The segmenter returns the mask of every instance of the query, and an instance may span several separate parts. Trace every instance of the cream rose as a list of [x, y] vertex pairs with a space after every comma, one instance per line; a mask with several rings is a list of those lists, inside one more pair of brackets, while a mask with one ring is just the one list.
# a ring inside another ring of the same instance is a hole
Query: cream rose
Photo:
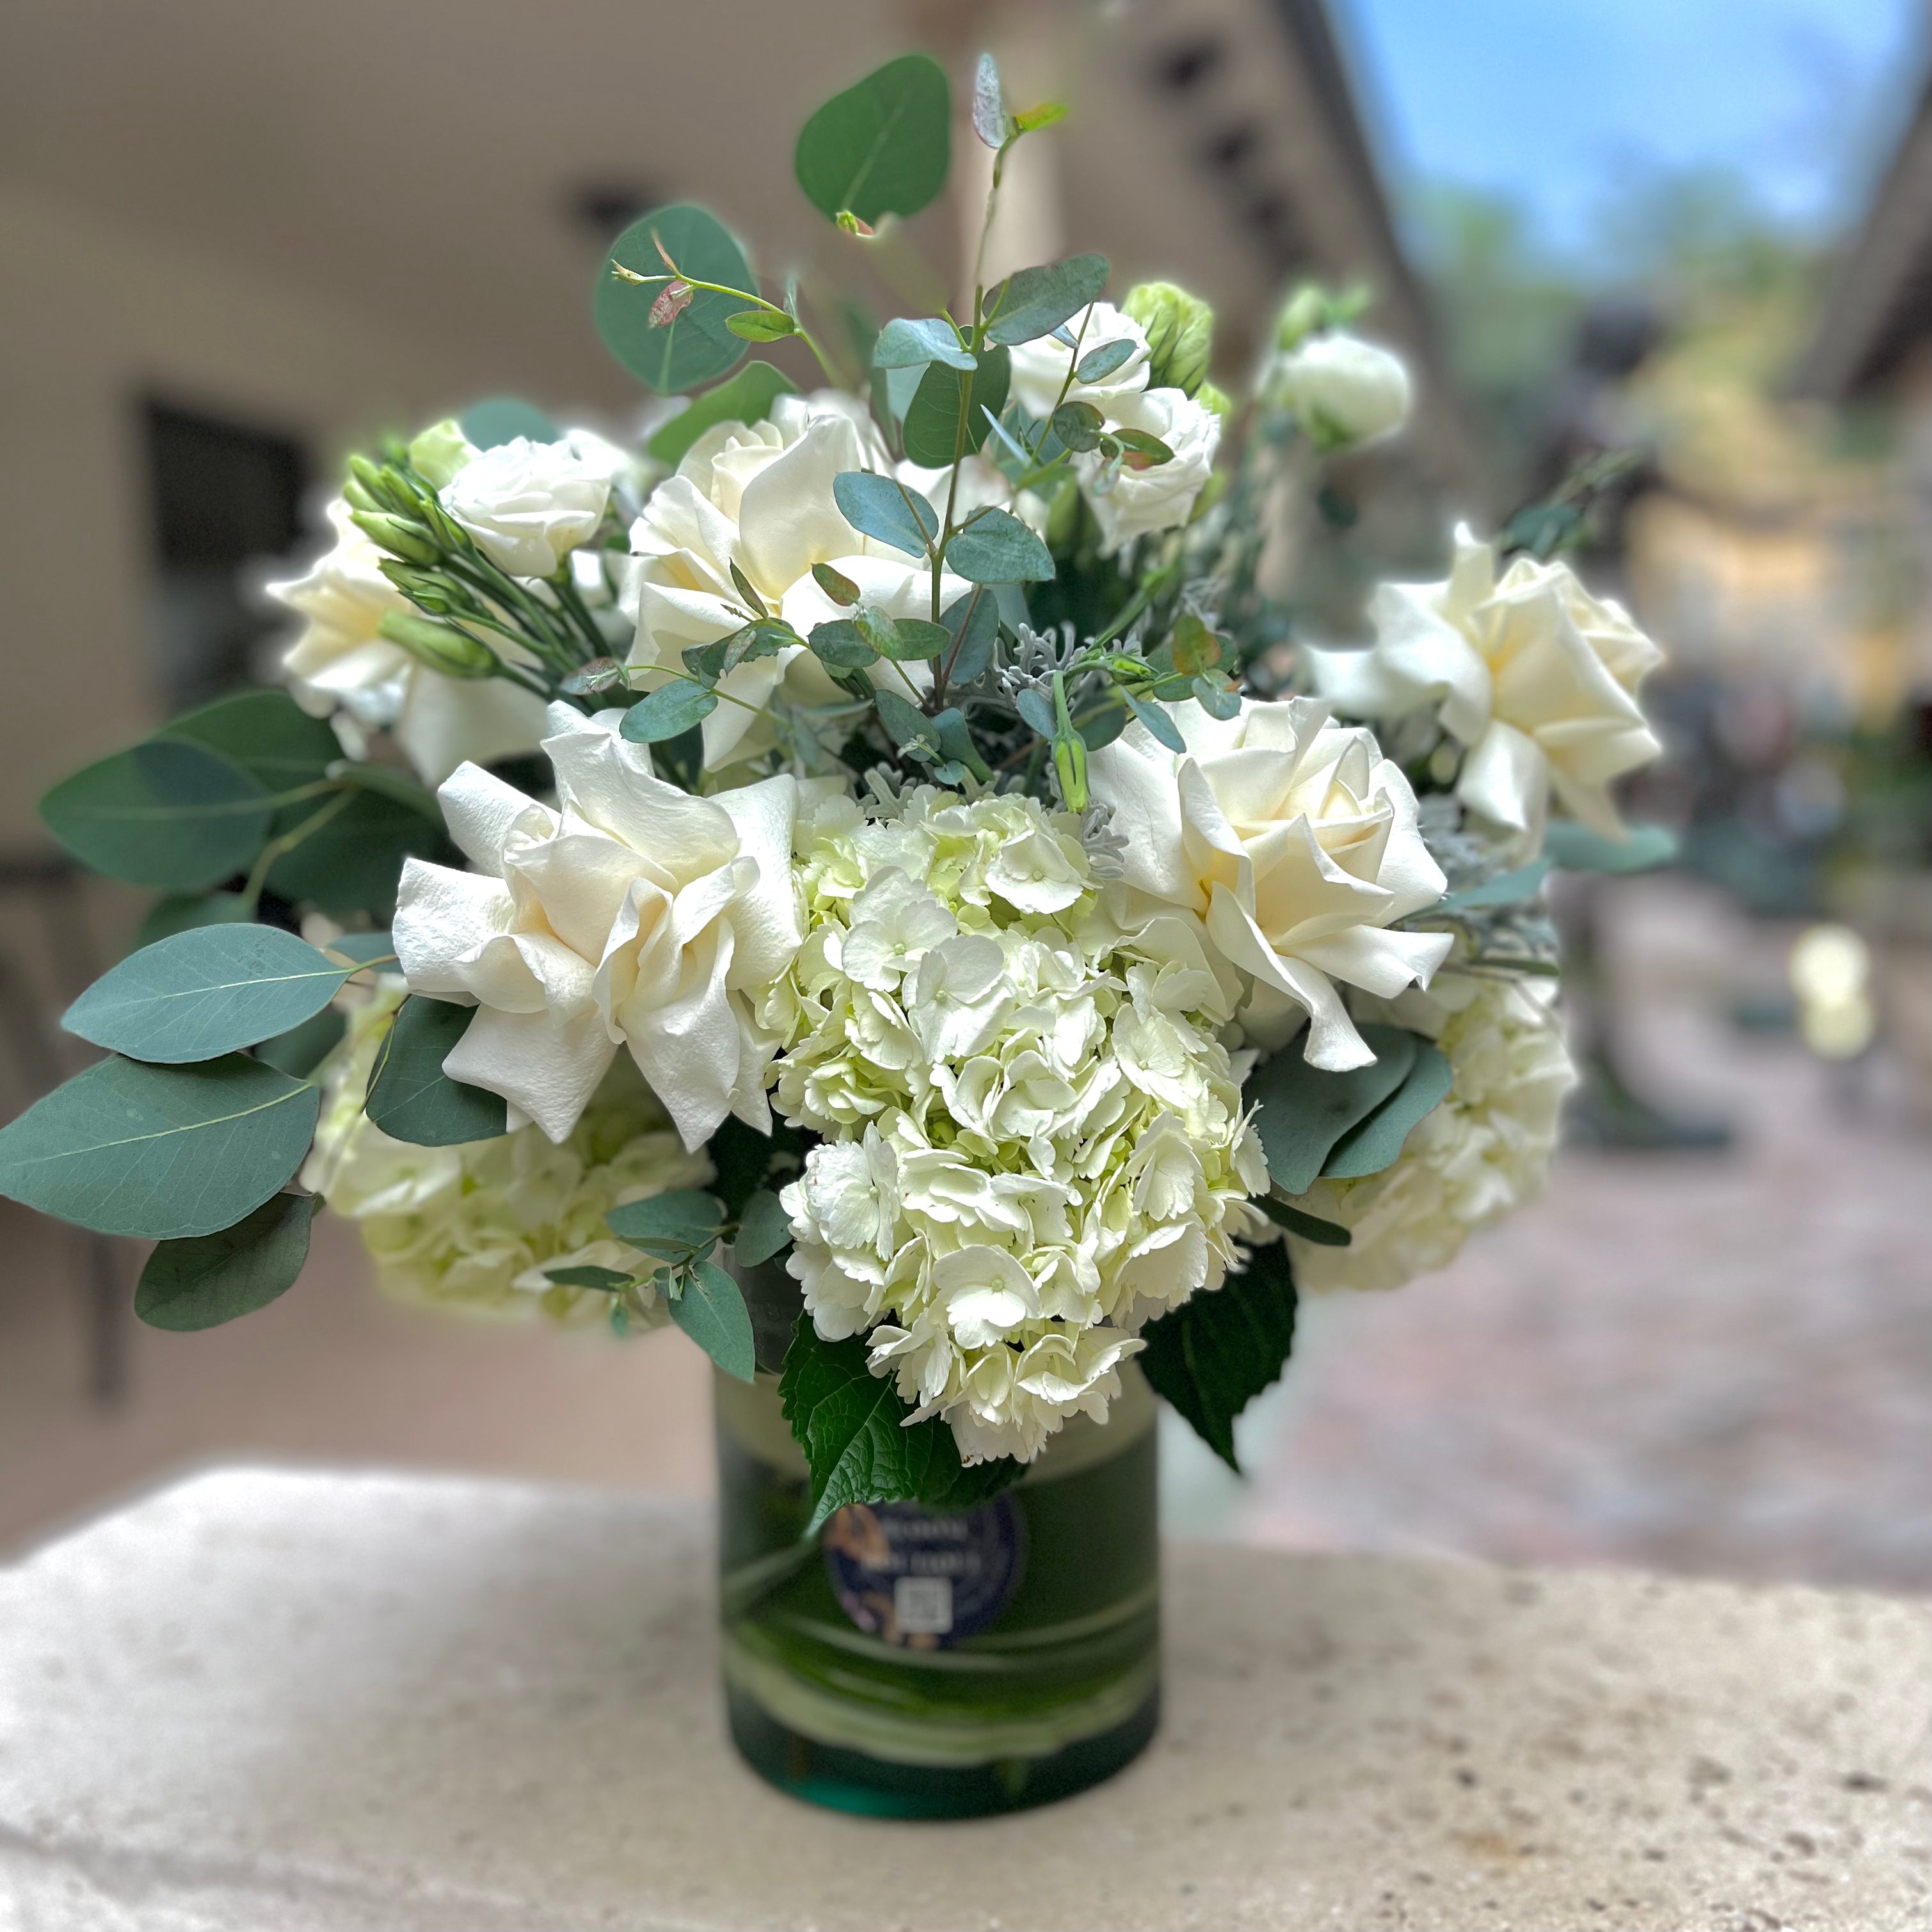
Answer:
[[1269, 402], [1292, 410], [1310, 439], [1324, 448], [1358, 446], [1380, 440], [1400, 430], [1408, 416], [1412, 392], [1406, 367], [1394, 352], [1343, 332], [1318, 334], [1272, 356], [1264, 367], [1259, 388]]
[[557, 704], [543, 746], [556, 772], [560, 808], [552, 811], [473, 766], [462, 766], [439, 791], [452, 838], [479, 869], [466, 874], [411, 860], [404, 873], [393, 932], [398, 957], [412, 990], [478, 1006], [478, 1014], [443, 1065], [450, 1076], [498, 1094], [558, 1143], [570, 1134], [620, 1045], [626, 1046], [690, 1148], [702, 1145], [728, 1112], [769, 1130], [762, 1079], [772, 1044], [753, 1024], [748, 1000], [787, 970], [800, 940], [789, 856], [800, 788], [787, 776], [701, 800], [655, 777], [646, 751], [619, 737], [620, 710], [590, 718]]
[[1637, 703], [1637, 686], [1663, 655], [1616, 602], [1592, 597], [1567, 565], [1518, 556], [1498, 578], [1493, 548], [1459, 526], [1450, 576], [1441, 584], [1381, 586], [1370, 604], [1378, 640], [1366, 651], [1308, 651], [1317, 688], [1347, 715], [1380, 720], [1434, 706], [1444, 728], [1466, 748], [1456, 790], [1466, 807], [1530, 844], [1539, 842], [1551, 797], [1590, 828], [1612, 838], [1624, 836], [1610, 790], [1616, 778], [1653, 760], [1661, 750]]
[[1412, 982], [1425, 985], [1451, 946], [1452, 937], [1387, 929], [1441, 898], [1446, 880], [1419, 835], [1416, 799], [1400, 769], [1382, 756], [1371, 733], [1334, 724], [1325, 704], [1300, 698], [1270, 702], [1244, 700], [1236, 718], [1216, 721], [1192, 700], [1167, 708], [1186, 746], [1175, 754], [1138, 724], [1090, 757], [1090, 791], [1113, 808], [1115, 828], [1126, 837], [1125, 883], [1130, 892], [1198, 914], [1214, 946], [1250, 983], [1239, 1018], [1252, 1042], [1282, 1046], [1307, 1016], [1305, 1057], [1313, 1065], [1337, 1070], [1371, 1063], [1375, 1056], [1354, 1027], [1335, 982], [1390, 998]]

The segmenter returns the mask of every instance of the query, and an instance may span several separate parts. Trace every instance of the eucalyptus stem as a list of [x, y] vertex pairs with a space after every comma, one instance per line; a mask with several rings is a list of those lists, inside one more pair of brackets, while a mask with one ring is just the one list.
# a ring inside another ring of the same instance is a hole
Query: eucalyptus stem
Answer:
[[240, 897], [250, 916], [256, 910], [268, 874], [276, 860], [292, 850], [344, 810], [356, 794], [352, 788], [334, 788], [336, 794], [314, 813], [287, 832], [267, 842], [251, 868]]

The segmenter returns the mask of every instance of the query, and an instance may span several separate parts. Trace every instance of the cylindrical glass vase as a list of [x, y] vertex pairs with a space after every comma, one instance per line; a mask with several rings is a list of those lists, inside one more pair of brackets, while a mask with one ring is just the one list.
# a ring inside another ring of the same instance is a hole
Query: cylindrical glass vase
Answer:
[[940, 1513], [908, 1504], [848, 1507], [810, 1539], [807, 1468], [781, 1412], [776, 1378], [761, 1373], [753, 1386], [718, 1376], [722, 1643], [729, 1721], [735, 1742], [751, 1766], [770, 1783], [806, 1800], [842, 1810], [904, 1818], [964, 1817], [1019, 1809], [1072, 1794], [1112, 1775], [1142, 1750], [1155, 1731], [1159, 1706], [1159, 1596], [1155, 1400], [1137, 1369], [1128, 1366], [1106, 1426], [1076, 1417], [1015, 1486], [973, 1510]]

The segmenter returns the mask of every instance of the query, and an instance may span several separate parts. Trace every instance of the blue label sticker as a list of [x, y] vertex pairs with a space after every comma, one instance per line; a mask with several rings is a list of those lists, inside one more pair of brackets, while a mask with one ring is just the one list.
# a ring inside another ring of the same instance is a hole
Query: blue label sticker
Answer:
[[824, 1557], [832, 1588], [848, 1617], [860, 1629], [898, 1646], [923, 1650], [944, 1649], [992, 1624], [1020, 1585], [1024, 1562], [1024, 1517], [1010, 1498], [1004, 1495], [964, 1512], [933, 1512], [910, 1502], [848, 1505], [834, 1514], [822, 1532]]

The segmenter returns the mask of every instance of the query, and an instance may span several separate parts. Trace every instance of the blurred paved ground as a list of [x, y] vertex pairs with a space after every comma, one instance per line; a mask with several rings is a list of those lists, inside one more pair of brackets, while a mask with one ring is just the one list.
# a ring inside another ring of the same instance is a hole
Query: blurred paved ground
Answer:
[[[1645, 996], [1642, 1054], [1658, 1093], [1736, 1117], [1742, 1144], [1725, 1156], [1641, 1157], [1566, 1151], [1544, 1202], [1473, 1244], [1452, 1270], [1392, 1296], [1322, 1302], [1308, 1310], [1290, 1376], [1242, 1425], [1252, 1484], [1239, 1484], [1180, 1428], [1166, 1462], [1167, 1519], [1176, 1531], [1292, 1544], [1629, 1564], [1703, 1574], [1932, 1591], [1932, 1150], [1880, 1077], [1863, 1112], [1844, 1110], [1825, 1070], [1786, 1039], [1738, 1034], [1721, 1018], [1738, 992], [1776, 989], [1790, 933], [1740, 922], [1709, 896], [1676, 882], [1631, 882], [1618, 934]], [[298, 1288], [266, 1312], [202, 1336], [134, 1330], [131, 1399], [112, 1414], [86, 1402], [70, 1249], [60, 1232], [0, 1205], [0, 1549], [186, 1465], [234, 1456], [470, 1470], [703, 1494], [711, 1484], [706, 1365], [674, 1332], [628, 1344], [447, 1322], [389, 1307], [370, 1288], [351, 1229], [323, 1220], [316, 1258]]]

